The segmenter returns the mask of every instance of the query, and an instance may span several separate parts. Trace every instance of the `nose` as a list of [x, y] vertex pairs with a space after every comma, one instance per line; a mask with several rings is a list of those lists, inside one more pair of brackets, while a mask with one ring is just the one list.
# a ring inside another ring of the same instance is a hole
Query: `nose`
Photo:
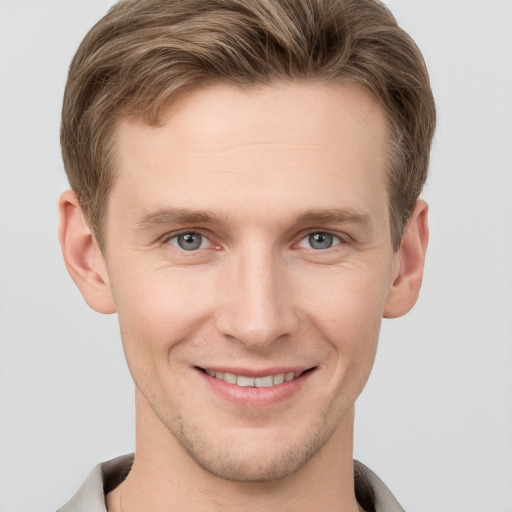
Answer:
[[271, 252], [262, 250], [257, 251], [253, 248], [229, 259], [227, 271], [218, 285], [221, 299], [217, 313], [217, 328], [222, 335], [245, 345], [253, 350], [264, 350], [276, 341], [294, 333], [298, 325], [298, 318], [293, 303], [293, 294], [284, 267]]

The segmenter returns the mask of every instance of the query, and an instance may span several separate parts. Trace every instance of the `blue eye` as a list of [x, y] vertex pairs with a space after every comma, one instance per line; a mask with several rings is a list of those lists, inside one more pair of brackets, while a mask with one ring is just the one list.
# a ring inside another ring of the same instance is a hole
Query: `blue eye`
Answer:
[[193, 232], [187, 232], [176, 235], [169, 239], [169, 243], [174, 246], [186, 251], [193, 251], [204, 248], [208, 246], [208, 240], [199, 233]]
[[330, 233], [326, 232], [316, 232], [310, 234], [300, 241], [298, 245], [301, 247], [311, 248], [317, 250], [324, 250], [329, 249], [341, 242], [340, 238]]

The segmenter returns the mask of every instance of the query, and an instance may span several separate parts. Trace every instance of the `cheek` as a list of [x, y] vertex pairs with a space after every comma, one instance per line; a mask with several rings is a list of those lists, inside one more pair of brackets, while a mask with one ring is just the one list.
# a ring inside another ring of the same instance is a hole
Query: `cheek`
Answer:
[[342, 381], [352, 389], [351, 394], [358, 394], [369, 376], [376, 353], [379, 334], [389, 280], [384, 272], [371, 272], [360, 269], [350, 271], [346, 269], [331, 269], [326, 276], [317, 275], [314, 282], [305, 283], [303, 290], [309, 289], [308, 293], [303, 293], [303, 310], [318, 330], [322, 338], [327, 341], [331, 352], [328, 363], [331, 367], [329, 375], [334, 376], [335, 385]]
[[211, 282], [198, 272], [192, 280], [190, 274], [183, 271], [172, 271], [168, 268], [152, 268], [147, 264], [145, 270], [139, 273], [122, 274], [122, 279], [116, 280], [114, 275], [112, 281], [125, 353], [129, 364], [142, 361], [155, 367], [168, 364], [167, 358], [169, 350], [190, 339], [191, 335], [197, 331], [211, 315], [214, 299]]
[[334, 268], [321, 269], [315, 273], [301, 280], [300, 298], [304, 309], [320, 323], [330, 330], [338, 333], [344, 338], [354, 340], [361, 337], [374, 339], [378, 334], [389, 287], [390, 278], [386, 272], [380, 271], [369, 266], [368, 268]]

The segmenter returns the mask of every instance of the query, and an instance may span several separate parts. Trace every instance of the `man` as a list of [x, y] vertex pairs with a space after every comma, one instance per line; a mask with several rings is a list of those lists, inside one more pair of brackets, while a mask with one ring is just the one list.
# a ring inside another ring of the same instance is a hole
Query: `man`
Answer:
[[60, 239], [67, 269], [89, 305], [100, 313], [118, 313], [125, 355], [136, 386], [136, 453], [98, 466], [63, 511], [207, 510], [394, 511], [403, 510], [378, 477], [352, 458], [354, 403], [369, 375], [376, 351], [381, 318], [402, 316], [414, 305], [419, 292], [428, 237], [426, 204], [418, 198], [425, 181], [435, 120], [434, 104], [422, 55], [383, 5], [374, 0], [121, 0], [87, 35], [72, 62], [64, 100], [61, 137], [64, 161], [72, 190], [66, 191], [60, 199]]

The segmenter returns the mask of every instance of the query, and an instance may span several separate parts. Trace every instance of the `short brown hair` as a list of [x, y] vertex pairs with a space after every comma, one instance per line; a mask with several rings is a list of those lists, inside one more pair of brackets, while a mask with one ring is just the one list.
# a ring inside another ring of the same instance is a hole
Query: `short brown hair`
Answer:
[[395, 250], [399, 247], [403, 230], [426, 180], [431, 143], [435, 126], [435, 107], [425, 63], [415, 43], [398, 25], [390, 11], [379, 0], [121, 0], [86, 35], [71, 64], [64, 97], [61, 132], [62, 154], [67, 175], [101, 247], [104, 241], [103, 227], [108, 196], [115, 177], [115, 131], [118, 120], [129, 115], [141, 116], [152, 124], [158, 124], [158, 113], [163, 104], [180, 92], [212, 83], [227, 83], [242, 87], [269, 84], [277, 80], [302, 80], [315, 79], [327, 82], [355, 82], [361, 84], [374, 95], [387, 113], [391, 130], [391, 146], [388, 187], [392, 242]]

